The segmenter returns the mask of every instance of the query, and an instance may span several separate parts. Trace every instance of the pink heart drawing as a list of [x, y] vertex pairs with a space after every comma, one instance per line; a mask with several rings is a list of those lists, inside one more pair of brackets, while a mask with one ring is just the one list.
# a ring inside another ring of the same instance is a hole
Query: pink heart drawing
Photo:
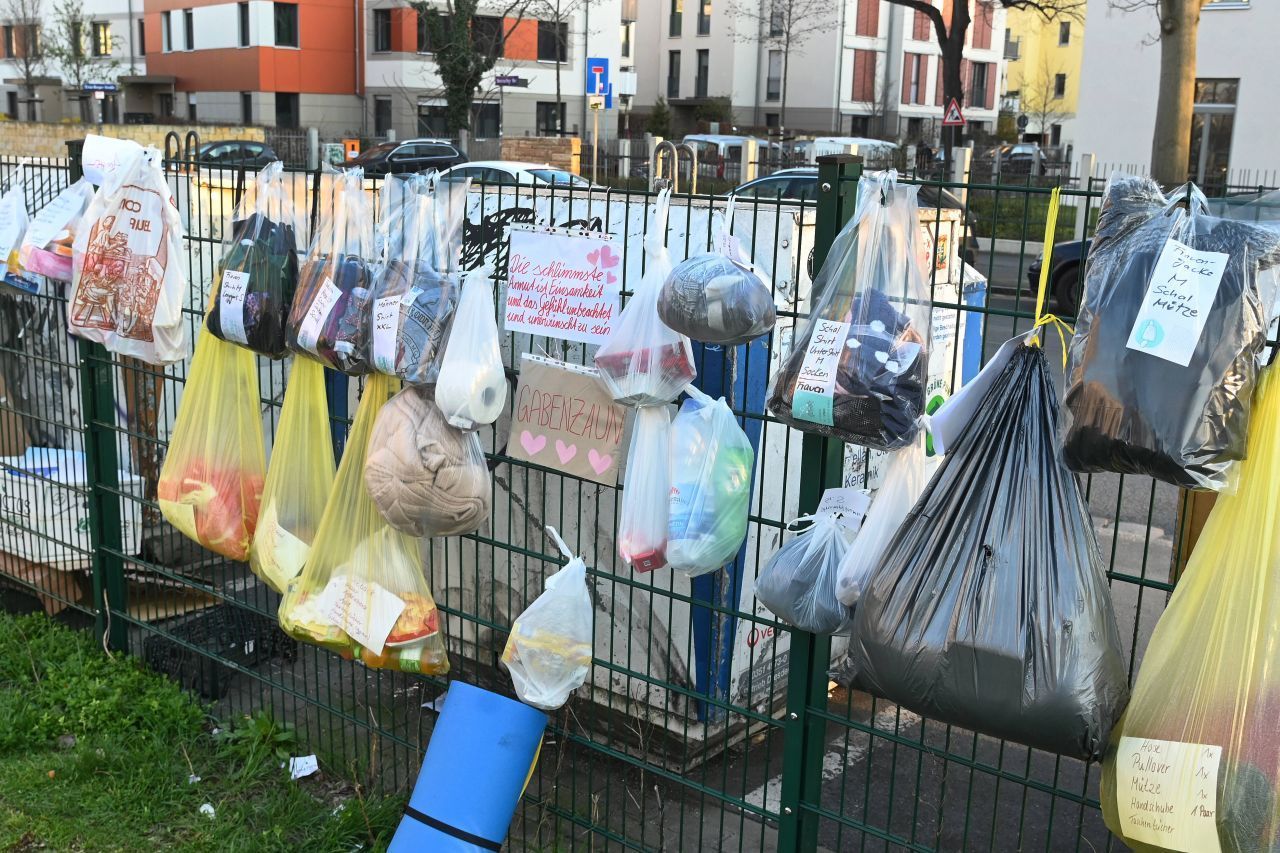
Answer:
[[546, 445], [548, 438], [544, 435], [533, 436], [529, 431], [525, 430], [520, 433], [520, 443], [526, 452], [533, 456], [540, 452]]
[[575, 457], [578, 449], [575, 444], [567, 445], [561, 440], [557, 439], [555, 445], [557, 455], [561, 464], [566, 464]]
[[593, 267], [597, 265], [600, 255], [600, 250], [598, 249], [591, 252], [586, 256], [588, 261]]
[[610, 467], [613, 461], [612, 455], [599, 453], [596, 449], [592, 448], [588, 454], [588, 462], [596, 474], [601, 474]]
[[607, 274], [607, 280], [609, 284], [614, 284], [617, 280], [617, 276], [611, 272]]
[[599, 249], [601, 265], [606, 269], [617, 266], [620, 260], [620, 256], [613, 254], [608, 245], [604, 245]]

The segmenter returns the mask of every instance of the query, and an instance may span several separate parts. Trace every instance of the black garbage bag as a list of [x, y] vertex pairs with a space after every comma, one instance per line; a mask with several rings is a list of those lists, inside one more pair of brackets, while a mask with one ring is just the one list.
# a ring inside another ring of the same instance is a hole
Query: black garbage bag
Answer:
[[[1270, 295], [1259, 288], [1259, 273], [1280, 263], [1280, 233], [1273, 225], [1224, 219], [1209, 215], [1203, 195], [1187, 187], [1171, 201], [1151, 179], [1116, 175], [1108, 183], [1086, 271], [1084, 296], [1071, 346], [1065, 401], [1071, 417], [1063, 449], [1068, 466], [1079, 472], [1107, 471], [1147, 475], [1183, 488], [1221, 490], [1227, 485], [1229, 465], [1243, 457], [1259, 356], [1265, 343]], [[1163, 286], [1152, 278], [1166, 249], [1184, 251], [1183, 246], [1196, 253], [1221, 253], [1222, 273], [1197, 342], [1179, 328], [1164, 329], [1138, 316], [1149, 288]], [[1182, 340], [1190, 351], [1186, 365], [1157, 354], [1157, 345]]]
[[855, 613], [850, 656], [861, 687], [928, 717], [1030, 746], [1083, 759], [1099, 759], [1127, 698], [1127, 675], [1102, 560], [1079, 484], [1063, 463], [1056, 436], [1058, 405], [1043, 350], [1019, 346], [896, 534], [870, 578]]

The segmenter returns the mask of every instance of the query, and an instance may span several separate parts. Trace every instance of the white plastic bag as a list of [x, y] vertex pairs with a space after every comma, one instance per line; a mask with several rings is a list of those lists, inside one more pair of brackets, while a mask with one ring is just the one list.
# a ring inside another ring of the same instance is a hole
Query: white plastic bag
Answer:
[[467, 273], [442, 360], [435, 392], [435, 401], [450, 425], [460, 429], [470, 430], [495, 422], [506, 402], [507, 385], [501, 354], [492, 285], [493, 267], [486, 266]]
[[658, 314], [658, 301], [663, 285], [672, 269], [670, 257], [664, 243], [668, 215], [669, 191], [665, 190], [658, 196], [654, 217], [644, 241], [645, 271], [608, 339], [595, 354], [595, 363], [616, 401], [633, 406], [657, 405], [672, 402], [696, 376], [691, 341], [664, 324]]
[[667, 565], [666, 553], [669, 511], [668, 500], [670, 485], [668, 466], [669, 432], [672, 424], [667, 405], [641, 407], [637, 410], [628, 453], [617, 538], [618, 554], [625, 562], [640, 572], [652, 572]]
[[517, 694], [523, 702], [546, 711], [558, 710], [567, 700], [570, 693], [584, 683], [592, 664], [594, 630], [592, 600], [587, 584], [585, 563], [579, 555], [575, 557], [553, 527], [546, 529], [570, 563], [545, 580], [545, 591], [515, 619], [501, 658], [502, 665], [510, 674]]
[[688, 395], [670, 429], [670, 484], [667, 560], [672, 567], [693, 576], [715, 571], [734, 559], [746, 537], [754, 452], [750, 443], [724, 399], [714, 400], [690, 385]]
[[28, 226], [19, 251], [19, 263], [24, 271], [61, 281], [71, 281], [73, 274], [72, 255], [74, 239], [81, 226], [84, 214], [94, 197], [94, 185], [86, 178], [82, 178], [74, 184], [61, 191], [52, 201], [37, 212]]
[[32, 293], [39, 292], [39, 284], [35, 280], [22, 278], [19, 260], [19, 250], [29, 223], [25, 197], [25, 184], [18, 175], [23, 167], [19, 166], [12, 172], [13, 178], [7, 191], [0, 195], [0, 253], [3, 253], [4, 265], [4, 273], [2, 279], [5, 283], [22, 291]]
[[771, 558], [757, 580], [756, 595], [759, 601], [780, 618], [796, 628], [818, 634], [845, 633], [852, 625], [852, 612], [837, 599], [836, 590], [839, 566], [849, 551], [851, 532], [833, 514], [823, 513], [816, 516], [805, 516], [794, 521], [791, 526], [810, 519], [812, 524], [787, 543]]
[[182, 248], [183, 228], [161, 168], [162, 153], [150, 147], [104, 183], [91, 202], [75, 238], [73, 254], [73, 284], [68, 307], [68, 323], [71, 334], [103, 344], [108, 350], [153, 364], [167, 364], [182, 360], [190, 353], [190, 336], [182, 305], [189, 291]]
[[837, 591], [840, 602], [849, 607], [856, 606], [865, 584], [877, 566], [889, 542], [918, 499], [929, 479], [926, 463], [924, 432], [922, 428], [915, 441], [891, 455], [883, 479], [883, 484], [875, 497], [853, 544], [840, 564]]

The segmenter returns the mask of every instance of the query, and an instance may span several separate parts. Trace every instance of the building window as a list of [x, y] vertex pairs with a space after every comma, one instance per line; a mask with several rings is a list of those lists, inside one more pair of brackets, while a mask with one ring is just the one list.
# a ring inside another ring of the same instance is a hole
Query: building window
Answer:
[[1190, 178], [1212, 195], [1219, 194], [1225, 190], [1230, 161], [1238, 87], [1238, 79], [1196, 79], [1194, 93], [1195, 97], [1191, 125], [1188, 171]]
[[857, 115], [851, 116], [850, 123], [850, 135], [857, 137], [866, 137], [870, 135], [870, 117], [865, 115]]
[[145, 57], [146, 51], [145, 28], [145, 23], [143, 19], [139, 17], [137, 24], [137, 53]]
[[188, 119], [192, 122], [198, 121], [198, 117], [196, 97], [195, 93], [189, 93], [187, 97], [188, 99]]
[[780, 113], [765, 113], [766, 127], [769, 129], [778, 129], [780, 125]]
[[40, 24], [28, 24], [23, 29], [23, 50], [26, 55], [33, 57], [42, 57], [41, 27]]
[[703, 49], [697, 51], [697, 69], [695, 81], [695, 97], [704, 98], [708, 97], [709, 69], [709, 50]]
[[853, 83], [852, 100], [870, 103], [875, 101], [877, 51], [860, 49], [854, 49], [853, 54]]
[[988, 65], [984, 63], [973, 63], [972, 68], [972, 92], [969, 101], [974, 107], [983, 108], [987, 105], [988, 89]]
[[697, 34], [701, 36], [710, 35], [711, 27], [711, 0], [699, 0], [699, 6], [697, 24]]
[[908, 119], [907, 135], [908, 139], [923, 139], [923, 119], [918, 117]]
[[174, 95], [171, 93], [159, 93], [157, 96], [157, 103], [159, 115], [164, 118], [169, 118], [174, 116]]
[[248, 2], [240, 2], [238, 5], [238, 44], [242, 47], [246, 47], [250, 45], [250, 11]]
[[1059, 23], [1059, 29], [1058, 44], [1061, 46], [1069, 45], [1070, 41], [1070, 37], [1071, 25], [1069, 21], [1065, 21]]
[[680, 59], [681, 61], [680, 51], [669, 51], [668, 75], [667, 80], [667, 99], [675, 99], [680, 97]]
[[769, 31], [769, 37], [780, 37], [785, 34], [786, 20], [786, 12], [784, 0], [774, 0], [770, 10]]
[[503, 45], [504, 19], [500, 17], [482, 16], [477, 16], [473, 19], [471, 30], [472, 42], [476, 50], [483, 56], [497, 57], [502, 55]]
[[374, 100], [374, 125], [375, 135], [382, 137], [388, 136], [392, 123], [392, 101], [390, 97], [384, 96], [377, 96]]
[[1209, 79], [1203, 78], [1196, 80], [1194, 95], [1194, 103], [1198, 105], [1205, 104], [1236, 104], [1238, 91], [1238, 79]]
[[373, 52], [389, 52], [392, 48], [392, 25], [390, 9], [374, 9], [373, 14], [373, 33], [374, 37]]
[[1066, 93], [1067, 77], [1066, 73], [1056, 73], [1054, 80], [1054, 93], [1053, 97], [1056, 99], [1064, 98]]
[[[299, 124], [299, 95], [295, 93], [289, 93], [277, 92], [275, 96], [275, 122], [278, 127], [287, 128], [297, 128]], [[276, 4], [278, 8], [283, 4]]]
[[683, 0], [671, 0], [669, 19], [669, 37], [679, 37], [682, 33], [682, 24], [684, 11], [683, 6]]
[[1013, 38], [1010, 30], [1006, 29], [1005, 36], [1004, 59], [1012, 61], [1017, 61], [1020, 57], [1020, 38]]
[[441, 138], [448, 138], [448, 124], [445, 106], [418, 104], [418, 125], [417, 134], [422, 137]]
[[194, 18], [192, 9], [184, 9], [183, 14], [184, 38], [184, 49], [189, 51], [195, 49], [194, 40]]
[[241, 120], [244, 125], [253, 125], [253, 112], [252, 93], [248, 92], [240, 92], [241, 110]]
[[[428, 24], [428, 17], [419, 13], [417, 29], [417, 50], [421, 53], [434, 53], [437, 48], [433, 40], [431, 28]], [[447, 35], [450, 25], [449, 17], [441, 14], [435, 16], [439, 28]]]
[[912, 104], [919, 104], [924, 103], [925, 67], [925, 54], [906, 54], [904, 58], [903, 103]]
[[1051, 125], [1050, 132], [1050, 146], [1057, 147], [1061, 145], [1062, 128], [1061, 124], [1055, 123]]
[[111, 55], [113, 48], [109, 22], [93, 22], [92, 27], [93, 38], [92, 45], [93, 57], [106, 57]]
[[541, 136], [554, 136], [560, 134], [564, 119], [566, 106], [563, 102], [559, 103], [559, 110], [555, 102], [536, 102], [536, 133]]
[[18, 120], [18, 92], [10, 90], [7, 94], [7, 107], [9, 119]]
[[541, 61], [548, 61], [563, 62], [567, 61], [568, 34], [568, 23], [538, 20], [537, 58]]
[[501, 112], [498, 102], [475, 102], [472, 108], [472, 128], [476, 138], [498, 138], [501, 134]]
[[161, 13], [161, 25], [162, 47], [162, 52], [169, 52], [173, 50], [171, 19], [171, 12], [165, 11]]
[[632, 54], [632, 37], [634, 22], [626, 22], [621, 24], [620, 39], [621, 37], [621, 47], [620, 54], [622, 58], [631, 58]]
[[[294, 3], [274, 2], [274, 23], [275, 37], [274, 42], [276, 46], [299, 47], [298, 14], [298, 6]], [[296, 106], [296, 95], [294, 95], [295, 102]]]
[[775, 101], [781, 99], [782, 81], [782, 62], [783, 58], [781, 50], [769, 50], [768, 55], [766, 90], [766, 100]]

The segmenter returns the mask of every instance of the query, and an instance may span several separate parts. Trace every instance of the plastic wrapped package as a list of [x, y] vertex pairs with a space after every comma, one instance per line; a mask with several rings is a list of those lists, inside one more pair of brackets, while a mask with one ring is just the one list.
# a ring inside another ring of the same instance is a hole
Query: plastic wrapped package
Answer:
[[446, 674], [449, 666], [441, 629], [441, 619], [424, 574], [421, 542], [388, 526], [365, 490], [363, 472], [377, 415], [399, 385], [394, 378], [377, 374], [366, 380], [351, 432], [320, 525], [301, 575], [289, 583], [278, 612], [282, 629], [299, 640], [322, 645], [372, 667], [436, 675]]
[[723, 398], [714, 400], [691, 385], [687, 390], [688, 396], [671, 425], [669, 443], [670, 489], [666, 560], [673, 568], [693, 576], [715, 571], [734, 559], [743, 544], [747, 532], [754, 453], [749, 440]]
[[492, 483], [478, 434], [451, 427], [424, 387], [411, 386], [399, 392], [378, 414], [364, 471], [366, 490], [384, 518], [395, 529], [415, 537], [447, 536], [477, 531], [490, 515]]
[[214, 552], [237, 561], [246, 561], [257, 523], [266, 472], [265, 448], [259, 408], [260, 395], [256, 359], [250, 352], [215, 338], [205, 330], [199, 337], [157, 488], [158, 502], [166, 520], [185, 535]]
[[667, 326], [658, 315], [659, 296], [672, 268], [669, 252], [664, 243], [667, 225], [670, 191], [664, 189], [657, 197], [654, 217], [644, 238], [645, 266], [641, 279], [622, 311], [608, 338], [595, 354], [595, 363], [616, 401], [633, 406], [659, 405], [671, 402], [696, 376], [690, 339]]
[[281, 358], [286, 354], [285, 327], [298, 279], [297, 237], [303, 230], [289, 188], [285, 183], [282, 164], [277, 160], [261, 170], [243, 197], [234, 215], [216, 276], [219, 284], [219, 298], [212, 303], [207, 320], [208, 330], [223, 340], [241, 345], [270, 358]]
[[792, 523], [808, 520], [812, 523], [779, 549], [762, 570], [756, 582], [756, 597], [774, 614], [797, 629], [826, 635], [847, 633], [852, 623], [852, 612], [839, 601], [836, 594], [839, 567], [849, 551], [852, 533], [831, 514], [823, 513], [815, 516], [807, 516]]
[[86, 178], [82, 178], [60, 192], [53, 200], [38, 211], [28, 226], [19, 251], [19, 263], [23, 271], [60, 281], [71, 281], [73, 277], [73, 246], [75, 237], [94, 195], [93, 184]]
[[1058, 402], [1042, 348], [1019, 345], [885, 551], [865, 587], [855, 612], [850, 658], [861, 687], [927, 717], [1041, 749], [1083, 759], [1098, 759], [1127, 697], [1127, 673], [1102, 560], [1078, 481], [1064, 466], [1056, 436]]
[[574, 556], [553, 528], [547, 527], [548, 532], [570, 563], [545, 580], [545, 591], [515, 619], [501, 657], [501, 664], [510, 674], [518, 697], [525, 703], [547, 711], [558, 709], [566, 702], [570, 694], [584, 683], [592, 664], [594, 631], [592, 598], [588, 587], [585, 562], [580, 556]]
[[288, 584], [301, 573], [315, 538], [335, 478], [336, 466], [329, 448], [330, 426], [323, 367], [312, 359], [294, 358], [292, 363], [263, 490], [262, 506], [250, 551], [250, 568], [277, 592], [284, 592]]
[[1239, 853], [1277, 850], [1280, 845], [1280, 745], [1275, 723], [1280, 713], [1280, 677], [1273, 662], [1280, 637], [1280, 492], [1280, 374], [1269, 368], [1261, 376], [1249, 433], [1246, 459], [1240, 465], [1237, 490], [1218, 498], [1185, 569], [1147, 644], [1126, 711], [1114, 730], [1102, 767], [1100, 801], [1106, 825], [1136, 851], [1217, 851]]
[[618, 554], [626, 563], [641, 572], [655, 571], [667, 565], [666, 551], [668, 532], [670, 480], [668, 466], [671, 419], [667, 405], [641, 407], [636, 411], [626, 465], [617, 536]]
[[1085, 274], [1084, 294], [1071, 346], [1065, 400], [1071, 417], [1065, 440], [1065, 457], [1072, 470], [1144, 474], [1184, 488], [1222, 490], [1229, 484], [1229, 467], [1243, 456], [1259, 355], [1264, 345], [1273, 294], [1259, 289], [1259, 273], [1280, 264], [1280, 234], [1271, 223], [1238, 222], [1210, 216], [1199, 190], [1185, 188], [1169, 200], [1151, 179], [1115, 175], [1108, 182]]
[[768, 411], [797, 429], [887, 451], [908, 445], [919, 429], [918, 419], [924, 412], [931, 325], [928, 279], [921, 267], [920, 233], [916, 187], [898, 184], [896, 172], [867, 173], [860, 177], [855, 215], [836, 238], [812, 288], [815, 303], [793, 349], [774, 378], [768, 397]]
[[161, 167], [162, 153], [148, 147], [102, 185], [90, 204], [73, 243], [73, 277], [68, 309], [68, 328], [73, 335], [103, 344], [109, 351], [159, 365], [182, 361], [190, 352], [190, 338], [183, 306], [188, 290], [182, 224]]
[[0, 197], [0, 252], [4, 258], [4, 275], [0, 280], [9, 285], [24, 292], [35, 293], [39, 292], [39, 283], [23, 277], [20, 262], [20, 248], [29, 223], [26, 201], [24, 181], [16, 177], [22, 166], [13, 171], [15, 176], [8, 189]]
[[727, 213], [715, 215], [715, 246], [712, 251], [694, 255], [677, 264], [665, 280], [658, 301], [659, 316], [668, 327], [694, 340], [730, 346], [746, 343], [771, 331], [776, 321], [776, 309], [768, 282], [751, 263], [737, 238], [732, 235], [733, 201], [731, 196]]
[[368, 349], [365, 339], [370, 332], [372, 273], [367, 260], [373, 256], [373, 222], [369, 202], [363, 186], [363, 170], [357, 167], [326, 175], [326, 189], [322, 191], [320, 220], [298, 277], [298, 282], [286, 325], [286, 342], [290, 350], [319, 360], [326, 366], [354, 375], [370, 372], [371, 367], [364, 356]]
[[486, 266], [467, 273], [463, 282], [461, 299], [452, 322], [448, 345], [445, 349], [435, 390], [435, 402], [450, 424], [460, 429], [471, 430], [495, 422], [505, 406], [508, 387], [501, 353], [493, 293], [493, 267]]
[[894, 452], [888, 461], [881, 486], [875, 496], [853, 543], [840, 564], [837, 585], [837, 594], [841, 603], [848, 607], [856, 606], [866, 582], [874, 571], [892, 538], [919, 498], [929, 478], [926, 466], [925, 435], [922, 429], [913, 443]]

